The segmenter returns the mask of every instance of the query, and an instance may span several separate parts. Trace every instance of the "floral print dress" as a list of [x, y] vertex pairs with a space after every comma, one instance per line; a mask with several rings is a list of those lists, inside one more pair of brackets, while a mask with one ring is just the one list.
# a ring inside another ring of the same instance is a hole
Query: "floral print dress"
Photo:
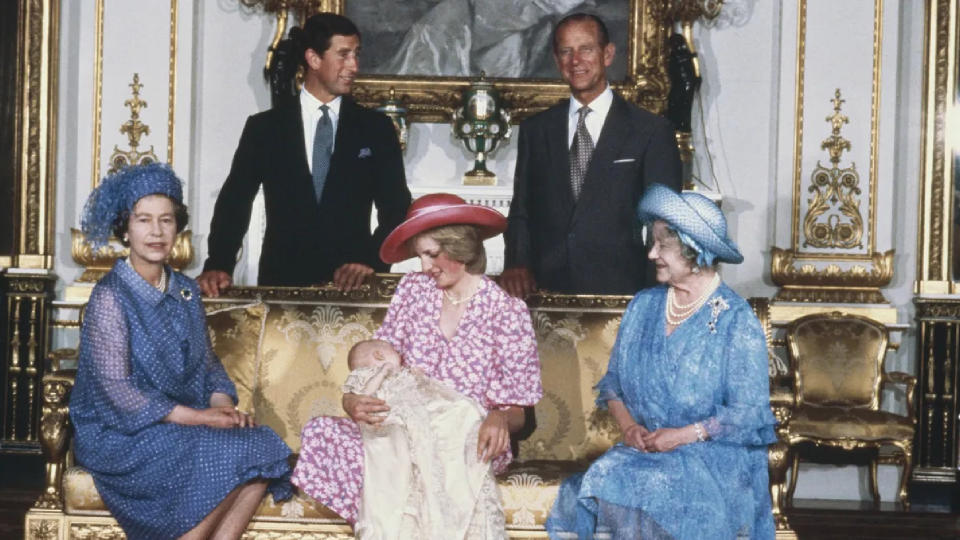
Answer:
[[[532, 406], [542, 397], [542, 390], [536, 340], [528, 309], [522, 301], [511, 297], [485, 276], [477, 293], [469, 302], [453, 337], [449, 339], [440, 331], [439, 320], [444, 295], [429, 276], [420, 272], [407, 274], [400, 282], [383, 323], [373, 336], [387, 341], [401, 354], [405, 365], [418, 368], [432, 378], [445, 383], [464, 395], [474, 399], [488, 411], [513, 406]], [[356, 523], [362, 488], [364, 455], [360, 429], [351, 419], [344, 417], [316, 417], [302, 429], [302, 449], [292, 479], [293, 483], [351, 523]], [[513, 458], [509, 450], [494, 460], [494, 472], [502, 472]]]

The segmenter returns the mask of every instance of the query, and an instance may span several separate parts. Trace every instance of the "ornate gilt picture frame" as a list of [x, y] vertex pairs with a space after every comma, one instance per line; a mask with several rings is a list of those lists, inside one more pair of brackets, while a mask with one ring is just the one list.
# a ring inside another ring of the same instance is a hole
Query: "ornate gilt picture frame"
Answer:
[[[616, 54], [626, 56], [626, 76], [620, 80], [610, 81], [614, 89], [627, 99], [646, 109], [659, 113], [665, 110], [669, 83], [666, 68], [667, 40], [670, 30], [666, 8], [657, 0], [611, 0], [608, 4], [622, 3], [627, 23], [626, 51], [619, 48]], [[389, 98], [391, 88], [408, 110], [408, 117], [411, 121], [428, 122], [446, 122], [458, 104], [462, 92], [469, 84], [472, 77], [454, 76], [422, 76], [377, 74], [358, 77], [353, 92], [355, 99], [362, 104], [371, 107], [379, 106]], [[540, 111], [569, 96], [569, 92], [566, 84], [558, 76], [554, 79], [538, 78], [489, 78], [501, 92], [515, 121]], [[323, 0], [318, 8], [351, 16], [350, 2], [361, 0]], [[380, 0], [384, 11], [389, 11], [393, 0]], [[286, 17], [278, 16], [279, 25], [285, 25]], [[278, 36], [284, 32], [278, 25]]]

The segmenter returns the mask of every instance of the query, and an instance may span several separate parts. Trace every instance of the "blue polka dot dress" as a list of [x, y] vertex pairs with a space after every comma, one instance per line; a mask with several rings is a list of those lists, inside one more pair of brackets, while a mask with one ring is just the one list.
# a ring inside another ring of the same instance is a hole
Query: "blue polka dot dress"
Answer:
[[162, 421], [177, 404], [199, 409], [208, 408], [211, 394], [219, 391], [236, 399], [235, 387], [211, 349], [199, 289], [194, 281], [167, 268], [170, 279], [166, 292], [161, 292], [141, 278], [130, 265], [120, 260], [94, 289], [86, 309], [81, 335], [78, 371], [70, 403], [70, 416], [75, 428], [75, 454], [78, 462], [92, 474], [99, 493], [130, 539], [175, 539], [192, 529], [236, 487], [255, 478], [270, 479], [269, 490], [277, 501], [290, 497], [288, 447], [269, 427], [217, 429], [205, 426], [185, 426]]

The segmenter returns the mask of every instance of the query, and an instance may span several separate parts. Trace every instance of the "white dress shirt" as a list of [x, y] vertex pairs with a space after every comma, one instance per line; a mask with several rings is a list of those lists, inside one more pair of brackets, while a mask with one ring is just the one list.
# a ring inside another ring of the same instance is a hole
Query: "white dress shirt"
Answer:
[[[304, 129], [304, 138], [306, 154], [309, 167], [312, 173], [313, 145], [317, 125], [322, 115], [320, 108], [324, 103], [311, 94], [303, 87], [300, 94], [301, 113]], [[342, 100], [341, 96], [337, 96], [336, 98], [326, 104], [328, 107], [328, 113], [330, 116], [334, 136], [331, 151], [335, 148], [335, 142], [339, 116], [339, 111]]]
[[606, 118], [613, 101], [613, 91], [608, 83], [603, 92], [588, 104], [583, 104], [571, 95], [568, 116], [568, 148], [572, 145], [576, 130], [579, 118], [579, 109], [584, 105], [588, 105], [591, 111], [586, 115], [585, 122], [586, 128], [590, 135], [594, 145], [596, 145]]

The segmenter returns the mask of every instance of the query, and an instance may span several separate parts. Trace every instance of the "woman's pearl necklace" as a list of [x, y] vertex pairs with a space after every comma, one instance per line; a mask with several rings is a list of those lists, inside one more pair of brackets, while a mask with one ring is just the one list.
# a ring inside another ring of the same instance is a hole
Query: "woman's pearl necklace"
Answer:
[[[166, 284], [167, 278], [166, 274], [165, 269], [161, 268], [161, 274], [159, 282], [155, 284], [151, 284], [160, 292], [165, 292], [166, 288]], [[129, 266], [136, 271], [132, 263], [128, 257], [126, 261]]]
[[479, 290], [479, 286], [472, 294], [463, 298], [457, 299], [446, 290], [443, 291], [445, 297], [451, 305], [456, 306], [460, 305], [467, 302], [473, 298]]
[[676, 301], [676, 297], [675, 288], [671, 286], [668, 290], [667, 294], [666, 311], [666, 318], [668, 323], [673, 326], [678, 326], [698, 311], [717, 288], [720, 282], [719, 274], [714, 274], [714, 276], [701, 294], [692, 303], [684, 305], [680, 304]]

